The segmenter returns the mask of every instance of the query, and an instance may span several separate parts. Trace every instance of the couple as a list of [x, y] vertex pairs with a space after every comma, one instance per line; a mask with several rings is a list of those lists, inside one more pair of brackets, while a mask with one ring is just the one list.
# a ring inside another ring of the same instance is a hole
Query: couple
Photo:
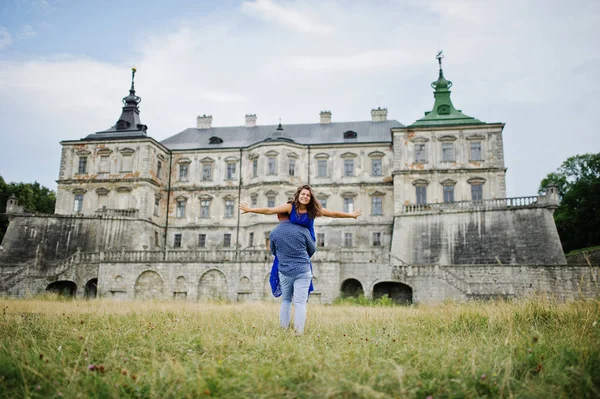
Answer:
[[285, 329], [289, 327], [291, 316], [291, 305], [293, 297], [295, 308], [295, 313], [294, 327], [298, 335], [303, 334], [306, 317], [306, 306], [309, 292], [313, 290], [312, 283], [312, 266], [310, 262], [310, 257], [316, 250], [315, 241], [314, 222], [315, 218], [322, 216], [337, 218], [356, 218], [362, 214], [361, 209], [350, 213], [328, 210], [322, 207], [309, 184], [297, 189], [291, 202], [271, 208], [251, 208], [245, 203], [240, 203], [239, 207], [244, 213], [277, 214], [280, 224], [270, 233], [270, 241], [271, 251], [275, 257], [270, 279], [274, 296], [282, 296], [282, 302], [280, 312], [280, 326]]

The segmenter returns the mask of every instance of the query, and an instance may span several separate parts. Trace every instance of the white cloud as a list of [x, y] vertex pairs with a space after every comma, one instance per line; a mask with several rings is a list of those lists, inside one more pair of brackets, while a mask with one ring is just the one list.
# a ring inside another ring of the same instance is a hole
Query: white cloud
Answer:
[[31, 25], [26, 24], [26, 25], [21, 26], [16, 36], [19, 39], [28, 39], [37, 36], [37, 32], [33, 29]]
[[[185, 21], [165, 32], [152, 25], [132, 45], [127, 58], [115, 63], [76, 57], [33, 58], [24, 61], [0, 62], [0, 136], [11, 137], [11, 151], [0, 158], [0, 170], [5, 178], [15, 181], [38, 180], [50, 187], [57, 176], [60, 150], [59, 141], [77, 139], [113, 125], [121, 112], [121, 98], [128, 94], [130, 65], [137, 65], [136, 89], [141, 98], [141, 120], [150, 127], [148, 133], [158, 141], [195, 125], [196, 115], [213, 114], [214, 126], [243, 125], [245, 113], [257, 113], [259, 124], [294, 123], [318, 122], [320, 109], [331, 109], [334, 121], [370, 119], [370, 107], [387, 106], [390, 118], [410, 125], [434, 104], [430, 84], [437, 76], [436, 53], [439, 41], [445, 53], [444, 76], [453, 81], [452, 98], [456, 107], [485, 122], [506, 122], [504, 133], [509, 196], [532, 195], [543, 176], [557, 167], [566, 157], [600, 148], [600, 138], [590, 126], [599, 126], [600, 81], [595, 72], [600, 9], [593, 1], [578, 7], [556, 3], [552, 8], [543, 1], [482, 2], [483, 6], [465, 10], [460, 1], [450, 1], [443, 9], [440, 3], [403, 0], [399, 3], [343, 2], [308, 0], [295, 3], [247, 2], [236, 12], [206, 15], [199, 19]], [[319, 30], [303, 30], [289, 23], [282, 29], [283, 17], [276, 13], [298, 15], [318, 27], [323, 25], [309, 16], [327, 16], [328, 34], [296, 34], [300, 31], [325, 33]], [[273, 21], [257, 28], [246, 15], [263, 10], [259, 20]]]
[[314, 18], [298, 10], [291, 7], [285, 7], [275, 3], [271, 0], [257, 0], [253, 2], [246, 1], [242, 3], [241, 10], [251, 16], [253, 16], [268, 22], [276, 24], [282, 27], [296, 30], [302, 32], [319, 33], [328, 34], [334, 31], [332, 27], [319, 22]]
[[422, 58], [417, 56], [413, 53], [407, 53], [400, 49], [391, 49], [387, 50], [379, 50], [367, 51], [356, 54], [336, 56], [293, 56], [285, 58], [283, 61], [285, 65], [291, 67], [309, 71], [321, 71], [325, 70], [334, 71], [352, 71], [370, 69], [413, 66], [422, 65], [426, 61]]
[[4, 27], [0, 27], [0, 50], [4, 49], [12, 45], [13, 40], [12, 38], [12, 34]]

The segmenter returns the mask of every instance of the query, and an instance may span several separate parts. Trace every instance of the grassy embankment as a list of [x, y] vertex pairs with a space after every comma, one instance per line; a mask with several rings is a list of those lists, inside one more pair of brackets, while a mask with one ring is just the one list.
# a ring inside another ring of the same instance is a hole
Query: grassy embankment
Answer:
[[357, 397], [458, 398], [490, 397], [541, 398], [600, 397], [600, 301], [582, 301], [559, 304], [540, 299], [512, 303], [506, 302], [456, 304], [450, 303], [434, 306], [360, 306], [344, 304], [331, 306], [309, 305], [309, 321], [303, 337], [278, 329], [277, 304], [192, 304], [172, 302], [137, 302], [32, 300], [0, 300], [0, 397], [149, 397], [153, 398], [214, 397], [316, 397], [353, 398]]

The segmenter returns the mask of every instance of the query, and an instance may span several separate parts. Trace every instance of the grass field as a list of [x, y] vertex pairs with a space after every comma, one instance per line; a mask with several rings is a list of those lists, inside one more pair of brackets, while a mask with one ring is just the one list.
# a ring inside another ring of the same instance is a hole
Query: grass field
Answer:
[[310, 305], [306, 333], [300, 337], [278, 328], [278, 305], [265, 303], [231, 304], [192, 304], [172, 302], [115, 302], [106, 300], [76, 301], [41, 299], [16, 300], [0, 299], [0, 397], [20, 398], [91, 397], [193, 398], [197, 397], [348, 398], [467, 398], [490, 397], [539, 398], [600, 398], [600, 301], [583, 301], [561, 304], [539, 299], [513, 303], [502, 302], [408, 306]]

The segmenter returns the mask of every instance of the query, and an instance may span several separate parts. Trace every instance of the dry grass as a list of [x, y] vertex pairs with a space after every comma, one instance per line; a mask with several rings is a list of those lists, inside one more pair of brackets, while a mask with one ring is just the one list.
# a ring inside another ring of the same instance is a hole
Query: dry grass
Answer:
[[266, 303], [228, 304], [161, 302], [138, 302], [39, 300], [7, 300], [0, 300], [0, 397], [130, 397], [173, 398], [210, 396], [231, 398], [242, 397], [427, 398], [467, 398], [484, 397], [547, 398], [600, 397], [600, 301], [581, 301], [564, 304], [538, 299], [513, 303], [501, 302], [399, 307], [387, 306], [309, 305], [309, 319], [305, 335], [300, 338], [278, 328], [278, 305]]

